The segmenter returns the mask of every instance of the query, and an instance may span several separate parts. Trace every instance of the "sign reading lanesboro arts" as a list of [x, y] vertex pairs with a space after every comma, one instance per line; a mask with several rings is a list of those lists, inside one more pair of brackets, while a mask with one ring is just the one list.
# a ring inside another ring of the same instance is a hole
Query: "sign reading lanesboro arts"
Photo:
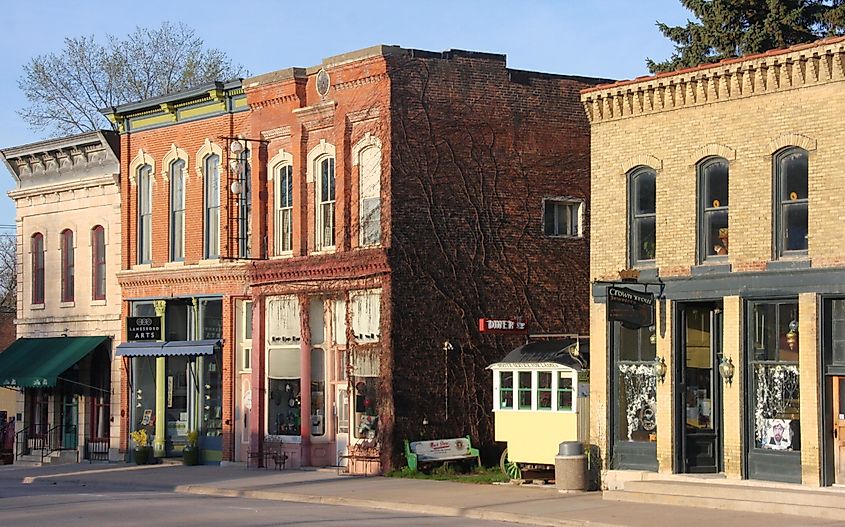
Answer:
[[127, 317], [127, 341], [157, 341], [162, 339], [161, 321], [161, 317]]
[[483, 318], [479, 320], [479, 331], [482, 333], [491, 333], [514, 334], [524, 333], [526, 330], [526, 325], [524, 322], [515, 320], [504, 320]]
[[621, 322], [626, 327], [634, 329], [654, 325], [654, 294], [639, 292], [626, 288], [609, 287], [607, 292], [608, 298], [608, 319]]

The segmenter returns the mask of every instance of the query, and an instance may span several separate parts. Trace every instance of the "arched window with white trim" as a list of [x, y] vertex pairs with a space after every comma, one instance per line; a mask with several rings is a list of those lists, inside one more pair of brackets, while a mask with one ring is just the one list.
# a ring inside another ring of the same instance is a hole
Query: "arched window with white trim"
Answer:
[[185, 161], [181, 159], [177, 159], [170, 164], [169, 172], [170, 188], [170, 260], [175, 262], [184, 261], [185, 252]]
[[381, 204], [380, 200], [381, 188], [381, 149], [377, 146], [370, 146], [363, 149], [359, 155], [359, 245], [364, 246], [380, 245], [381, 241]]
[[284, 254], [292, 252], [292, 247], [293, 235], [292, 229], [293, 213], [293, 168], [291, 164], [285, 163], [277, 167], [275, 177], [276, 181], [275, 196], [275, 254]]
[[325, 156], [317, 160], [317, 179], [316, 183], [317, 191], [316, 201], [317, 205], [317, 226], [316, 230], [317, 248], [319, 250], [335, 248], [335, 157]]

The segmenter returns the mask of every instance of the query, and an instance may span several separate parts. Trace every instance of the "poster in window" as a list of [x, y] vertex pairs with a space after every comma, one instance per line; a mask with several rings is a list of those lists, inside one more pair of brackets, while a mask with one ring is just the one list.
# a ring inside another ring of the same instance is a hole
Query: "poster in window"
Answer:
[[762, 448], [766, 449], [779, 450], [792, 450], [791, 420], [787, 419], [764, 419], [764, 435]]

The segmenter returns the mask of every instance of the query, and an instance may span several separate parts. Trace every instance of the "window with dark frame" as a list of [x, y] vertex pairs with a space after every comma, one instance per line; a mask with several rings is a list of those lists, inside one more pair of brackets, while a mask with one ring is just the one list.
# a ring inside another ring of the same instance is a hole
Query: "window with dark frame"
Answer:
[[173, 161], [170, 166], [170, 260], [174, 262], [184, 261], [185, 243], [184, 237], [185, 233], [185, 189], [184, 185], [185, 161], [181, 159]]
[[92, 260], [92, 298], [95, 300], [104, 300], [106, 295], [106, 267], [105, 240], [105, 232], [103, 226], [98, 225], [93, 228], [91, 232]]
[[334, 247], [335, 243], [335, 159], [331, 157], [322, 159], [319, 163], [320, 171], [320, 189], [318, 209], [320, 227], [317, 234], [319, 243], [319, 248], [327, 248]]
[[220, 159], [218, 155], [213, 154], [206, 157], [204, 161], [204, 248], [203, 255], [205, 259], [214, 259], [219, 258], [220, 252], [220, 180], [219, 169]]
[[292, 251], [292, 240], [293, 236], [292, 229], [293, 203], [293, 173], [291, 164], [287, 164], [280, 167], [277, 174], [276, 207], [276, 254], [286, 253]]
[[568, 372], [559, 372], [558, 389], [558, 411], [571, 411], [573, 407], [573, 380], [571, 376]]
[[44, 304], [45, 279], [44, 254], [44, 236], [40, 233], [35, 233], [31, 238], [32, 287], [31, 296], [31, 304], [40, 305]]
[[775, 188], [775, 204], [774, 224], [776, 256], [784, 256], [806, 254], [808, 246], [808, 155], [807, 151], [796, 147], [790, 147], [779, 152], [774, 156]]
[[543, 233], [548, 236], [582, 237], [582, 232], [581, 221], [583, 202], [575, 200], [557, 199], [545, 199], [543, 213]]
[[500, 379], [500, 383], [499, 387], [500, 395], [500, 409], [514, 409], [514, 403], [513, 397], [514, 387], [514, 373], [511, 371], [499, 371]]
[[359, 161], [359, 191], [360, 195], [359, 214], [359, 242], [361, 246], [371, 246], [381, 244], [381, 209], [380, 196], [381, 188], [380, 184], [381, 174], [381, 151], [379, 147], [371, 146], [361, 151]]
[[729, 170], [728, 161], [722, 158], [709, 158], [698, 165], [699, 219], [698, 237], [699, 243], [699, 263], [708, 260], [718, 260], [727, 255], [729, 250], [728, 244]]
[[138, 168], [137, 174], [138, 184], [138, 214], [137, 237], [137, 263], [142, 264], [151, 263], [152, 233], [152, 167], [146, 164]]
[[61, 277], [61, 302], [74, 302], [74, 256], [73, 231], [69, 229], [65, 229], [61, 234], [61, 256], [62, 260]]
[[656, 253], [656, 172], [649, 167], [639, 167], [629, 174], [629, 259], [632, 266], [653, 265]]
[[533, 386], [532, 379], [532, 372], [528, 371], [520, 371], [518, 374], [518, 409], [532, 409], [532, 390]]
[[549, 371], [539, 371], [537, 374], [538, 378], [537, 397], [537, 410], [552, 410], [552, 386], [553, 372]]

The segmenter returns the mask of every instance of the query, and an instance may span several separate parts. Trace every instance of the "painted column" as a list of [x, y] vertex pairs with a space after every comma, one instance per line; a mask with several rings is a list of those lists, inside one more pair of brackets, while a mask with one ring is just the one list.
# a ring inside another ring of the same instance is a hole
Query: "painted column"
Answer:
[[802, 484], [812, 486], [821, 486], [820, 471], [822, 460], [820, 438], [817, 432], [820, 428], [821, 412], [824, 412], [823, 394], [818, 379], [821, 357], [820, 342], [818, 333], [819, 323], [818, 295], [812, 292], [799, 294], [798, 317], [799, 326], [798, 330], [800, 410], [801, 450]]
[[[165, 453], [166, 417], [165, 411], [166, 405], [166, 358], [160, 356], [156, 358], [156, 376], [155, 378], [156, 386], [155, 439], [153, 444], [155, 457], [164, 457]], [[166, 335], [165, 321], [166, 301], [160, 300], [154, 303], [156, 315], [161, 317], [161, 326], [162, 336]]]
[[610, 420], [610, 412], [612, 407], [609, 403], [609, 376], [604, 372], [609, 372], [609, 357], [610, 349], [607, 329], [608, 325], [606, 304], [602, 304], [592, 301], [590, 308], [590, 326], [591, 346], [594, 351], [590, 358], [591, 377], [590, 382], [590, 443], [598, 447], [602, 461], [602, 465], [605, 470], [609, 469], [610, 463], [608, 446], [610, 441], [608, 427]]
[[673, 406], [675, 391], [674, 369], [676, 365], [672, 347], [672, 321], [673, 304], [670, 300], [661, 301], [655, 299], [654, 337], [656, 341], [656, 357], [665, 359], [666, 369], [666, 375], [662, 382], [658, 379], [656, 384], [657, 424], [657, 450], [658, 472], [666, 474], [673, 474], [676, 443], [675, 433]]
[[311, 466], [311, 425], [311, 378], [312, 374], [311, 361], [310, 307], [310, 300], [307, 296], [303, 296], [298, 299], [300, 303], [300, 329], [302, 337], [300, 343], [300, 373], [301, 377], [300, 390], [300, 418], [302, 466]]
[[742, 299], [738, 296], [728, 296], [723, 298], [723, 354], [726, 360], [731, 360], [735, 368], [732, 382], [723, 381], [718, 371], [718, 364], [714, 373], [718, 382], [722, 382], [723, 396], [723, 469], [727, 477], [731, 479], [742, 479], [742, 464], [744, 445], [742, 433], [743, 426], [744, 406], [743, 393], [741, 389], [745, 366], [742, 360], [744, 317]]
[[[265, 318], [266, 314], [266, 297], [262, 295], [252, 296], [253, 317], [252, 322], [252, 345], [250, 361], [251, 365], [251, 409], [243, 409], [250, 412], [250, 418], [249, 425], [250, 429], [249, 452], [254, 453], [259, 453], [258, 460], [258, 466], [263, 466], [263, 446], [265, 434], [265, 420], [266, 362], [265, 358], [266, 332]], [[247, 464], [251, 460], [247, 459]]]

